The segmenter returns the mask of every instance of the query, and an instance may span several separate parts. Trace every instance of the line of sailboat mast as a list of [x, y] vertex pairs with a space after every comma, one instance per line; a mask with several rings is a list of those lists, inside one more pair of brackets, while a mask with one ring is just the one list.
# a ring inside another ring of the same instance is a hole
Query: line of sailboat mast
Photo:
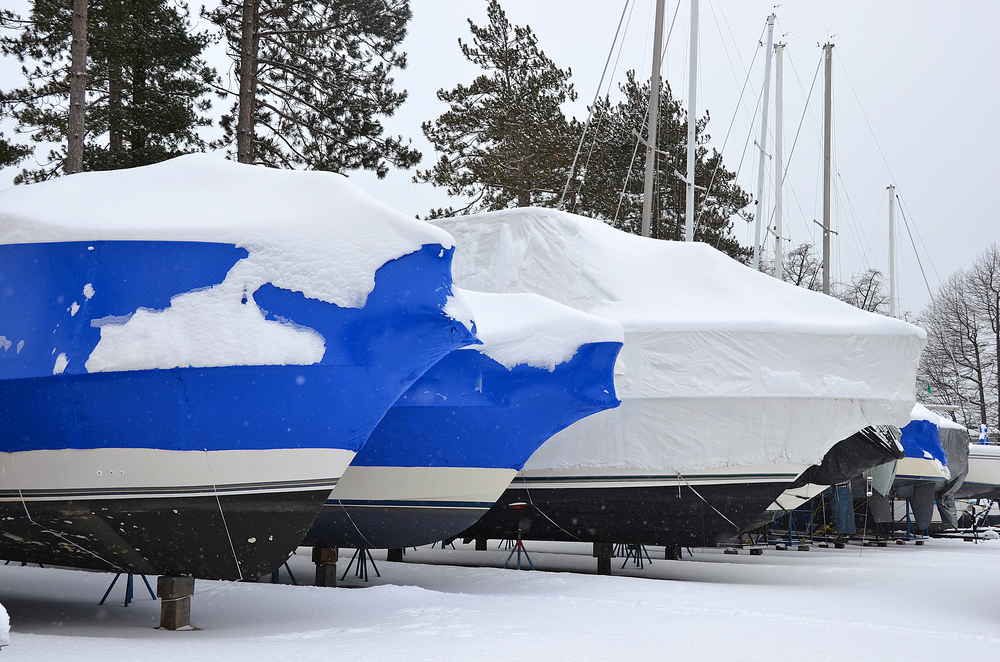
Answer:
[[698, 0], [691, 0], [691, 25], [690, 30], [688, 116], [686, 187], [685, 226], [685, 241], [690, 242], [694, 241], [695, 175], [696, 135], [697, 116], [696, 112], [697, 72], [698, 22]]
[[[656, 0], [653, 59], [650, 83], [649, 116], [647, 130], [644, 190], [641, 233], [645, 238], [650, 236], [655, 168], [660, 87], [660, 72], [662, 41], [663, 18], [665, 13], [665, 0]], [[698, 0], [691, 0], [688, 112], [686, 192], [685, 205], [685, 241], [694, 241], [696, 128], [697, 122], [696, 106], [697, 74], [698, 14], [699, 4]]]
[[825, 67], [824, 122], [824, 160], [823, 195], [823, 293], [830, 295], [830, 242], [831, 220], [831, 189], [832, 167], [831, 161], [832, 145], [832, 59], [833, 43], [828, 43], [823, 46]]
[[664, 10], [665, 0], [656, 0], [653, 53], [650, 87], [649, 109], [647, 131], [644, 189], [641, 232], [643, 237], [650, 237], [653, 190], [655, 171], [658, 119], [658, 111], [660, 92], [660, 66]]
[[783, 52], [785, 44], [780, 42], [774, 45], [775, 63], [775, 222], [774, 274], [779, 280], [783, 280], [783, 247], [782, 243], [783, 221], [783, 214], [782, 203], [784, 170], [783, 157]]
[[769, 87], [775, 13], [771, 13], [767, 19], [767, 41], [765, 54], [765, 67], [762, 103], [761, 131], [759, 141], [759, 152], [758, 179], [755, 216], [755, 237], [753, 249], [753, 259], [752, 266], [755, 271], [759, 270], [759, 266], [761, 243], [760, 237], [761, 229], [761, 219], [763, 208], [763, 198], [764, 176], [766, 161], [767, 135], [767, 119], [769, 103]]

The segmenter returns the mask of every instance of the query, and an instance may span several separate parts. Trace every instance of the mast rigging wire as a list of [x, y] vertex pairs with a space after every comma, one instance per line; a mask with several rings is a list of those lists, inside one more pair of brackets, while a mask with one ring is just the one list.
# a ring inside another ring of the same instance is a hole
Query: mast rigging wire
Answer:
[[559, 205], [561, 208], [573, 177], [578, 157], [580, 153], [591, 121], [593, 116], [594, 110], [602, 88], [604, 79], [613, 54], [615, 45], [618, 41], [618, 37], [629, 5], [630, 0], [625, 0], [622, 12], [611, 47], [609, 51], [593, 101], [590, 107], [587, 122], [586, 122], [572, 163], [567, 181], [559, 201]]
[[[906, 215], [903, 211], [903, 205], [900, 203], [900, 211], [904, 222], [904, 226], [910, 239], [924, 282], [931, 300], [935, 298], [931, 289], [918, 252], [916, 248]], [[899, 196], [897, 195], [897, 200], [899, 200]]]

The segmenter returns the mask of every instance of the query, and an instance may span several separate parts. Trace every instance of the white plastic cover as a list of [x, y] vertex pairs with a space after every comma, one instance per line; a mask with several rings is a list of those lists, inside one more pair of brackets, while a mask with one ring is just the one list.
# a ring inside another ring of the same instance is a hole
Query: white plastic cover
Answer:
[[252, 292], [263, 281], [327, 302], [354, 308], [363, 306], [374, 285], [375, 272], [387, 262], [413, 252], [428, 244], [454, 245], [446, 233], [381, 204], [336, 173], [288, 171], [236, 163], [206, 154], [190, 154], [157, 164], [123, 170], [81, 173], [45, 182], [0, 190], [0, 244], [113, 240], [175, 241], [229, 243], [247, 249], [253, 257], [241, 268]]
[[476, 325], [476, 333], [482, 344], [466, 347], [461, 351], [479, 351], [509, 369], [522, 365], [553, 371], [556, 366], [572, 359], [581, 345], [587, 343], [610, 342], [623, 342], [623, 327], [615, 321], [584, 313], [546, 298], [531, 294], [490, 294], [456, 289], [456, 294], [469, 308]]
[[616, 366], [616, 387], [623, 406], [584, 419], [548, 440], [530, 459], [524, 471], [572, 469], [626, 469], [678, 473], [737, 466], [818, 463], [833, 444], [870, 424], [906, 425], [915, 401], [913, 390], [917, 360], [927, 337], [922, 330], [905, 322], [861, 311], [828, 296], [786, 284], [745, 267], [707, 245], [651, 240], [621, 232], [599, 221], [557, 211], [530, 208], [435, 220], [456, 239], [455, 284], [477, 292], [533, 292], [586, 312], [620, 321], [625, 328], [625, 344]]

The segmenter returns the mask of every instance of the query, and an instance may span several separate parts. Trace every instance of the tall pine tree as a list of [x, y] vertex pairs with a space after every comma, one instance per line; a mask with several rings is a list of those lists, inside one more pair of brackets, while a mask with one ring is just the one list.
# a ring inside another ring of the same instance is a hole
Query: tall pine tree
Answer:
[[[559, 106], [577, 97], [569, 80], [572, 71], [559, 69], [538, 47], [537, 38], [529, 27], [513, 26], [496, 0], [490, 0], [487, 11], [489, 24], [481, 27], [468, 20], [473, 37], [472, 45], [458, 40], [463, 56], [486, 71], [467, 86], [460, 84], [450, 91], [438, 90], [437, 97], [451, 107], [436, 120], [422, 124], [424, 134], [441, 155], [432, 168], [418, 172], [414, 180], [447, 188], [448, 195], [470, 197], [472, 201], [459, 211], [467, 213], [530, 205], [551, 206], [557, 202], [571, 162], [576, 126], [567, 120]], [[455, 209], [435, 210], [432, 215], [454, 215]]]
[[[625, 231], [640, 234], [644, 182], [645, 150], [637, 147], [637, 134], [644, 135], [650, 88], [648, 81], [638, 83], [634, 71], [629, 71], [620, 89], [624, 99], [613, 104], [608, 97], [598, 100], [590, 124], [593, 130], [578, 162], [567, 204], [567, 210], [602, 219]], [[742, 246], [732, 232], [735, 219], [749, 220], [747, 208], [752, 198], [735, 183], [735, 174], [724, 167], [721, 154], [705, 147], [710, 138], [706, 131], [710, 115], [696, 119], [697, 141], [695, 175], [695, 240], [707, 243], [745, 264], [751, 257], [751, 249]], [[652, 209], [651, 237], [675, 240], [683, 240], [686, 188], [681, 174], [686, 172], [688, 119], [679, 101], [674, 98], [668, 84], [662, 83], [658, 114], [656, 176]]]
[[383, 178], [390, 164], [404, 169], [415, 165], [422, 155], [400, 136], [386, 137], [379, 117], [390, 117], [406, 98], [407, 92], [393, 90], [392, 70], [406, 67], [406, 54], [396, 50], [406, 34], [406, 26], [411, 16], [408, 0], [313, 0], [309, 2], [290, 2], [286, 0], [223, 0], [218, 8], [205, 15], [222, 28], [235, 74], [233, 86], [220, 89], [220, 95], [236, 98], [230, 112], [221, 119], [225, 135], [217, 146], [230, 148], [240, 162], [287, 168], [301, 167], [338, 172], [367, 168]]
[[[207, 117], [209, 84], [215, 72], [199, 57], [211, 38], [205, 34], [192, 34], [186, 5], [165, 0], [89, 0], [87, 19], [87, 106], [82, 168], [88, 170], [122, 168], [153, 163], [184, 153], [205, 148], [197, 129], [212, 122]], [[65, 167], [69, 113], [72, 3], [64, 0], [35, 0], [30, 15], [17, 35], [2, 39], [3, 53], [19, 58], [27, 85], [2, 95], [3, 108], [15, 119], [19, 132], [30, 133], [34, 142], [59, 143], [39, 170], [24, 171], [15, 181], [38, 181], [58, 175]]]
[[[31, 154], [32, 148], [28, 146], [15, 143], [9, 140], [0, 131], [0, 167], [6, 167], [15, 165]], [[20, 18], [12, 11], [5, 9], [0, 9], [0, 30], [16, 30], [21, 28], [22, 23]]]

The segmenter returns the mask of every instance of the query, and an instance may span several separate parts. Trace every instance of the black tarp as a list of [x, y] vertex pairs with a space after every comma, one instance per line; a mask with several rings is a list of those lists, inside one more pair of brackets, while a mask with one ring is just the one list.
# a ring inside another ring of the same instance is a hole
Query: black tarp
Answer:
[[890, 523], [894, 521], [892, 505], [888, 496], [874, 496], [868, 499], [868, 504], [873, 519], [876, 524], [883, 524]]
[[913, 486], [913, 495], [910, 499], [911, 506], [915, 521], [916, 531], [924, 531], [929, 527], [933, 516], [933, 511], [935, 500], [935, 487], [933, 483], [918, 483]]
[[897, 442], [898, 430], [890, 426], [869, 426], [834, 445], [827, 453], [820, 464], [809, 467], [792, 483], [792, 488], [800, 487], [807, 484], [826, 485], [834, 485], [848, 481], [861, 473], [878, 465], [903, 458], [903, 451]]

